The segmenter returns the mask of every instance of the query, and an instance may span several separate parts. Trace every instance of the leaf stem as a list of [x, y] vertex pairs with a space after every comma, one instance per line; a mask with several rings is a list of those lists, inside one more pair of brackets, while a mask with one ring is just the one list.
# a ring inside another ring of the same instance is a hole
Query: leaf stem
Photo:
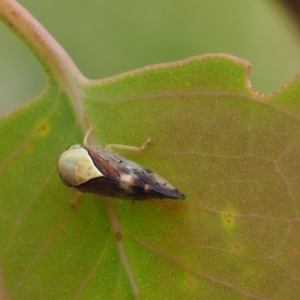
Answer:
[[84, 130], [87, 128], [84, 118], [82, 99], [83, 93], [79, 83], [88, 82], [88, 79], [84, 77], [67, 53], [37, 20], [24, 8], [14, 0], [0, 0], [0, 19], [20, 37], [28, 46], [41, 63], [42, 64], [49, 79], [55, 80], [68, 95], [73, 103], [74, 108], [80, 123]]

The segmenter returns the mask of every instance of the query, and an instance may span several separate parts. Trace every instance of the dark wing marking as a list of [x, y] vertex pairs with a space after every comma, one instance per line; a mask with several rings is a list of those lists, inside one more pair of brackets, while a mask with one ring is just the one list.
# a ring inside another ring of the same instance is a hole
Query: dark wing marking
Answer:
[[115, 196], [121, 198], [134, 199], [139, 200], [153, 198], [164, 198], [183, 199], [186, 197], [168, 182], [157, 174], [146, 168], [145, 168], [134, 162], [126, 159], [121, 156], [108, 152], [96, 147], [89, 147], [87, 150], [95, 165], [105, 177], [101, 177], [95, 178], [85, 183], [78, 187], [81, 191], [110, 196]]

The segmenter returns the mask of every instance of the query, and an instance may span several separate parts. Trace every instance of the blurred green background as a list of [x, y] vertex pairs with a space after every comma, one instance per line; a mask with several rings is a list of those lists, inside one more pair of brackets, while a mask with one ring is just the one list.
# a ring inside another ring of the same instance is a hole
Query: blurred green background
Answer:
[[[275, 91], [293, 79], [300, 69], [300, 37], [295, 22], [279, 1], [243, 0], [180, 0], [130, 0], [126, 1], [112, 0], [66, 0], [62, 1], [20, 0], [21, 4], [31, 12], [67, 51], [84, 75], [92, 79], [104, 78], [148, 65], [184, 59], [193, 56], [208, 53], [228, 53], [246, 59], [252, 64], [251, 79], [252, 86], [259, 92], [267, 93]], [[46, 78], [40, 65], [27, 48], [4, 24], [0, 23], [0, 111], [1, 115], [10, 111], [18, 105], [36, 96], [45, 86]]]

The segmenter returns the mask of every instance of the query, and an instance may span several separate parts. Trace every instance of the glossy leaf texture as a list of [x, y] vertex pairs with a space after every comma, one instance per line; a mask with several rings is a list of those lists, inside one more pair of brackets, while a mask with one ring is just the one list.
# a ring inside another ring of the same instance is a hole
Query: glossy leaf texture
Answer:
[[[300, 238], [299, 234], [300, 164], [300, 85], [299, 77], [275, 94], [263, 95], [256, 93], [249, 84], [249, 63], [227, 55], [208, 55], [168, 64], [153, 66], [100, 81], [78, 82], [83, 94], [82, 104], [93, 125], [95, 138], [103, 146], [110, 143], [139, 146], [150, 136], [155, 142], [141, 152], [117, 151], [122, 155], [160, 174], [186, 195], [186, 200], [129, 201], [75, 194], [61, 183], [56, 170], [57, 157], [70, 145], [83, 142], [83, 134], [70, 101], [53, 80], [42, 95], [23, 108], [0, 120], [0, 135], [3, 141], [0, 151], [0, 201], [2, 225], [0, 242], [3, 283], [6, 295], [13, 299], [143, 299], [295, 299], [300, 292]], [[68, 203], [77, 198], [75, 209]]]

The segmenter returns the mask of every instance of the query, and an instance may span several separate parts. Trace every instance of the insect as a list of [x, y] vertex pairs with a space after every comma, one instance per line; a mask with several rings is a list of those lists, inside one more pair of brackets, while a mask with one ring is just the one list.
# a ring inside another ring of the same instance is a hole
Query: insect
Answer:
[[155, 198], [185, 199], [184, 195], [167, 181], [152, 171], [138, 164], [119, 155], [108, 152], [113, 148], [122, 148], [136, 150], [142, 150], [148, 144], [152, 142], [150, 138], [140, 147], [136, 147], [121, 145], [108, 145], [104, 150], [97, 146], [89, 146], [87, 140], [92, 130], [91, 125], [85, 136], [83, 145], [77, 144], [70, 147], [60, 155], [57, 165], [58, 172], [63, 183], [69, 187], [75, 188], [82, 192], [86, 192], [123, 199], [140, 200]]

